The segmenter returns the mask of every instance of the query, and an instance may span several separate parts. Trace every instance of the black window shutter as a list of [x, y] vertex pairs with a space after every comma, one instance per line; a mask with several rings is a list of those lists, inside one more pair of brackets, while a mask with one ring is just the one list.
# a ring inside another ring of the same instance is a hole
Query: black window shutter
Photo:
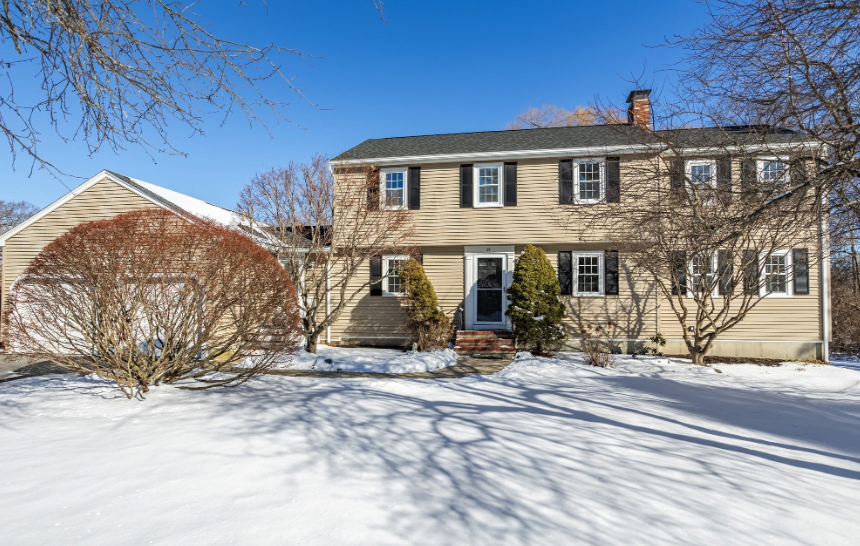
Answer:
[[744, 256], [744, 293], [751, 295], [755, 295], [759, 293], [760, 276], [759, 275], [759, 265], [758, 254], [752, 250], [746, 250]]
[[686, 279], [687, 270], [686, 251], [674, 251], [672, 257], [672, 265], [675, 279], [677, 284], [673, 283], [672, 290], [672, 295], [686, 295], [687, 291], [687, 277]]
[[621, 180], [620, 179], [620, 158], [616, 157], [607, 157], [605, 165], [606, 173], [606, 203], [620, 203]]
[[754, 159], [748, 158], [742, 160], [741, 167], [742, 172], [741, 183], [743, 192], [758, 192], [758, 184], [757, 161]]
[[685, 174], [684, 171], [684, 160], [673, 160], [670, 164], [670, 175], [671, 191], [674, 193], [678, 193], [682, 190], [684, 185], [683, 183]]
[[808, 249], [804, 248], [796, 248], [792, 250], [793, 275], [794, 281], [794, 295], [810, 295], [809, 270], [809, 266]]
[[382, 256], [373, 256], [370, 261], [370, 296], [382, 296]]
[[618, 251], [614, 250], [607, 250], [604, 255], [604, 295], [619, 295], [619, 264]]
[[573, 198], [574, 194], [573, 187], [573, 164], [572, 160], [561, 160], [559, 163], [559, 204], [573, 204]]
[[408, 172], [408, 209], [413, 210], [420, 209], [420, 187], [421, 167], [409, 167]]
[[732, 165], [730, 156], [717, 159], [717, 193], [723, 204], [729, 204], [732, 199]]
[[719, 295], [724, 295], [731, 294], [734, 288], [733, 281], [733, 263], [731, 251], [722, 250], [718, 250], [718, 272], [719, 278], [718, 291]]
[[380, 170], [377, 168], [373, 168], [368, 175], [367, 190], [367, 202], [368, 210], [377, 211], [380, 209], [380, 189], [381, 185]]
[[814, 161], [814, 159], [799, 157], [791, 160], [788, 165], [790, 182], [792, 187], [796, 186], [800, 184], [804, 184], [808, 182], [809, 176], [808, 166], [810, 161]]
[[562, 251], [558, 253], [558, 277], [561, 290], [561, 295], [572, 295], [572, 252], [568, 251]]
[[473, 207], [473, 164], [465, 164], [460, 166], [460, 208]]
[[509, 162], [504, 164], [504, 206], [517, 206], [517, 162]]

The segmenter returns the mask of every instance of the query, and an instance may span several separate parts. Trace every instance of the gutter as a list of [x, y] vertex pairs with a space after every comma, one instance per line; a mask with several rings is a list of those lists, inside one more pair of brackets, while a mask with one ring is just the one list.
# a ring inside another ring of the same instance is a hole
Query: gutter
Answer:
[[604, 146], [592, 146], [531, 150], [521, 150], [419, 155], [349, 159], [334, 159], [329, 162], [330, 171], [335, 168], [370, 164], [378, 166], [411, 164], [452, 163], [468, 161], [476, 162], [539, 158], [551, 158], [575, 156], [586, 157], [600, 157], [625, 154], [664, 153], [668, 156], [693, 155], [720, 155], [729, 152], [765, 152], [809, 150], [821, 149], [820, 143], [808, 142], [724, 146], [710, 146], [672, 149], [662, 143], [646, 144], [631, 144]]

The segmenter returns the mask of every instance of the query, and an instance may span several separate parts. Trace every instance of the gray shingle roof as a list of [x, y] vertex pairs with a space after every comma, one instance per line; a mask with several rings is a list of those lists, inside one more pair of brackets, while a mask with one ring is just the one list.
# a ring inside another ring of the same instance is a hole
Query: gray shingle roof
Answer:
[[680, 146], [703, 146], [725, 144], [747, 144], [761, 141], [765, 132], [767, 143], [782, 143], [800, 140], [801, 135], [789, 130], [752, 130], [748, 127], [737, 127], [684, 129], [651, 133], [631, 125], [596, 125], [585, 126], [443, 134], [375, 139], [369, 139], [345, 152], [339, 159], [364, 159], [512, 151], [541, 150], [587, 147], [616, 146], [659, 143], [665, 137], [675, 135]]

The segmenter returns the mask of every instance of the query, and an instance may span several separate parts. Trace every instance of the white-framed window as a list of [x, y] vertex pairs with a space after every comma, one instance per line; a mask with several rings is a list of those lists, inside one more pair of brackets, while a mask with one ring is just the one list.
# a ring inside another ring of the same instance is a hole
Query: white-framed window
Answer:
[[573, 296], [602, 296], [604, 293], [604, 269], [603, 264], [604, 256], [604, 252], [573, 252]]
[[605, 200], [605, 159], [579, 159], [574, 161], [574, 192], [575, 202], [583, 204], [600, 203]]
[[493, 163], [491, 164], [475, 164], [474, 169], [473, 181], [474, 189], [474, 207], [499, 207], [503, 206], [503, 163]]
[[717, 180], [716, 160], [690, 160], [685, 162], [685, 171], [688, 188], [691, 194], [705, 200], [711, 195], [716, 188]]
[[408, 168], [386, 168], [380, 170], [381, 188], [381, 199], [380, 208], [384, 210], [406, 210], [408, 207], [407, 195], [408, 189]]
[[761, 269], [760, 292], [761, 296], [776, 297], [789, 297], [793, 295], [792, 262], [791, 250], [782, 250], [767, 254], [761, 255]]
[[777, 158], [766, 158], [757, 160], [757, 170], [759, 179], [764, 187], [774, 190], [780, 191], [788, 188], [790, 180], [789, 177], [789, 167], [787, 163]]
[[386, 255], [382, 257], [383, 274], [385, 277], [383, 280], [383, 296], [394, 297], [401, 297], [407, 295], [403, 284], [403, 280], [399, 274], [402, 266], [410, 257], [403, 255]]
[[717, 288], [714, 282], [714, 276], [718, 266], [718, 253], [712, 254], [701, 254], [692, 256], [688, 262], [687, 293], [688, 297], [693, 297], [704, 282], [704, 286], [711, 286], [711, 294], [716, 296]]

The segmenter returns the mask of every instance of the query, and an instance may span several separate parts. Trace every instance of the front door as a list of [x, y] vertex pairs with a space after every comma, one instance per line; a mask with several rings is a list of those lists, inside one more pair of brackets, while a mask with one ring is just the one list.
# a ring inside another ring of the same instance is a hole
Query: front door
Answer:
[[503, 265], [504, 257], [478, 257], [476, 261], [477, 270], [476, 275], [476, 314], [475, 318], [476, 326], [485, 325], [497, 325], [504, 322], [504, 276]]
[[507, 288], [511, 282], [514, 252], [514, 246], [467, 246], [465, 256], [466, 305], [465, 314], [465, 329], [503, 330], [510, 329], [508, 317], [504, 316], [507, 308]]

